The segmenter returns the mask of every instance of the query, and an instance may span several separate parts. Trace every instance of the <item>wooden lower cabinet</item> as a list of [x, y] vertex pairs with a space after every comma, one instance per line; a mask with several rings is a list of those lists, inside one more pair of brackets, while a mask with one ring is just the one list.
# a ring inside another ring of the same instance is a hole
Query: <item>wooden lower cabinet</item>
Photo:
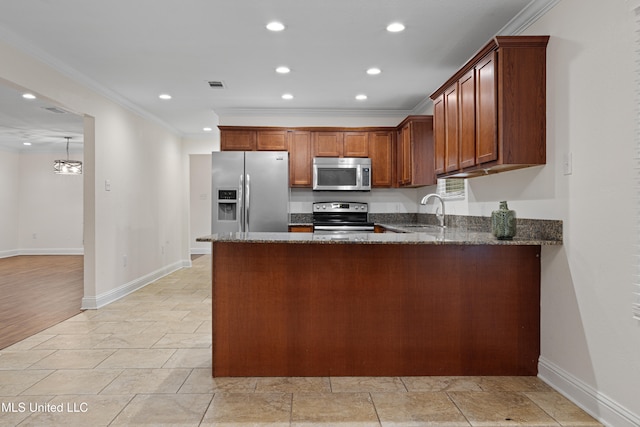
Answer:
[[509, 245], [457, 245], [274, 243], [212, 242], [213, 376], [395, 376], [426, 375], [536, 375], [540, 346], [540, 247]]
[[313, 226], [311, 225], [289, 225], [288, 229], [290, 233], [291, 232], [313, 232]]

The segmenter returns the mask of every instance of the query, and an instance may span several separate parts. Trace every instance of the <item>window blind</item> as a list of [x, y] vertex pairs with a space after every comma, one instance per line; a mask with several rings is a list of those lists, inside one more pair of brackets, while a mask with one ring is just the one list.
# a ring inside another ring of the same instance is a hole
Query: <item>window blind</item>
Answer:
[[449, 178], [447, 179], [437, 179], [437, 187], [436, 192], [444, 199], [464, 199], [466, 195], [465, 185], [466, 185], [465, 179], [455, 178]]

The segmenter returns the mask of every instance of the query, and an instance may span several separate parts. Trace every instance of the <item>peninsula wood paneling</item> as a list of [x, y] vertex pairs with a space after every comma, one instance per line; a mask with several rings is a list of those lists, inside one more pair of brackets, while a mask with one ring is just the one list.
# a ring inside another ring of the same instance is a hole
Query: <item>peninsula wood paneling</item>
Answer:
[[461, 245], [293, 244], [214, 242], [212, 247], [213, 351], [213, 376], [387, 376], [410, 375], [536, 375], [539, 352], [540, 246]]

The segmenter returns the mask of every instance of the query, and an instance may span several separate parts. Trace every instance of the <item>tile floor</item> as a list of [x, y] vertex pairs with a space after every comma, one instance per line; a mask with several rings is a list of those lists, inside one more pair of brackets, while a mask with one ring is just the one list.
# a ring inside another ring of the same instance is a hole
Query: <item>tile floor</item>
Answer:
[[431, 377], [211, 378], [210, 259], [205, 255], [196, 259], [192, 268], [180, 270], [102, 309], [87, 311], [5, 349], [0, 352], [0, 426], [154, 426], [169, 425], [194, 426], [468, 426], [598, 426], [596, 421], [535, 377]]

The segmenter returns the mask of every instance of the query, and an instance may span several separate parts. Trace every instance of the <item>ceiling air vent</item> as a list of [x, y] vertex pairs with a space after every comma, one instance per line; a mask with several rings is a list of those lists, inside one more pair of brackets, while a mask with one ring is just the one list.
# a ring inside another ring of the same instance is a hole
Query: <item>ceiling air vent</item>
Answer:
[[48, 111], [57, 114], [66, 114], [69, 112], [59, 107], [41, 107]]
[[224, 83], [221, 81], [209, 81], [208, 83], [211, 88], [218, 89], [224, 89]]

